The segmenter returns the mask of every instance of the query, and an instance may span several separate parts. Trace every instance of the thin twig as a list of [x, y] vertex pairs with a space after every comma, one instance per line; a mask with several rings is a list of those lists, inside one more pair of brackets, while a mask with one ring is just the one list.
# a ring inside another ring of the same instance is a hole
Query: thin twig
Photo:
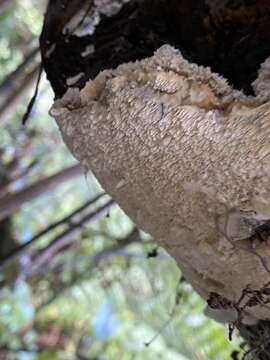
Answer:
[[141, 241], [138, 230], [136, 227], [128, 236], [123, 239], [119, 240], [116, 244], [106, 248], [95, 254], [91, 256], [87, 263], [88, 265], [86, 269], [84, 269], [83, 273], [77, 274], [75, 275], [69, 284], [65, 284], [55, 291], [51, 296], [46, 302], [41, 304], [36, 308], [36, 312], [41, 311], [45, 307], [51, 304], [58, 296], [62, 294], [73, 286], [79, 281], [84, 279], [85, 277], [89, 278], [89, 272], [94, 268], [96, 268], [101, 261], [111, 256], [117, 255], [121, 249], [125, 248], [131, 244], [137, 242]]
[[175, 315], [176, 311], [181, 299], [182, 295], [182, 294], [179, 289], [179, 287], [183, 280], [183, 278], [181, 275], [177, 285], [175, 300], [174, 305], [167, 321], [165, 321], [165, 322], [156, 334], [147, 342], [145, 342], [145, 346], [148, 347], [160, 336], [171, 323], [172, 322]]
[[38, 240], [43, 236], [47, 234], [61, 225], [68, 223], [74, 216], [80, 213], [91, 205], [92, 205], [98, 201], [99, 199], [105, 195], [105, 193], [101, 193], [94, 198], [89, 200], [84, 204], [68, 215], [64, 217], [58, 221], [51, 224], [45, 229], [39, 232], [35, 235], [28, 241], [26, 243], [22, 244], [11, 251], [3, 258], [0, 261], [0, 270], [8, 264], [27, 249], [30, 246]]
[[43, 69], [42, 64], [40, 64], [38, 75], [35, 88], [34, 93], [28, 105], [25, 113], [23, 116], [22, 121], [22, 125], [25, 125], [31, 113], [32, 109], [34, 105], [38, 95], [40, 82]]
[[105, 215], [114, 204], [115, 204], [113, 200], [110, 200], [98, 209], [93, 212], [91, 212], [85, 216], [79, 221], [73, 223], [71, 227], [67, 229], [53, 239], [47, 247], [39, 251], [39, 252], [35, 257], [32, 264], [28, 265], [27, 269], [25, 269], [25, 275], [28, 276], [35, 272], [39, 268], [49, 261], [54, 255], [57, 252], [63, 247], [69, 244], [73, 240], [73, 236], [79, 231], [81, 227], [87, 223], [98, 220]]

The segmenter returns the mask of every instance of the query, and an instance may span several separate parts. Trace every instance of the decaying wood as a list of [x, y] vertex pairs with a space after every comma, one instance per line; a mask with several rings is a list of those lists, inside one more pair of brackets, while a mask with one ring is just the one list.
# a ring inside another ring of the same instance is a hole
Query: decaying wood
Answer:
[[[269, 94], [265, 91], [252, 98], [247, 97], [240, 92], [229, 87], [224, 79], [209, 70], [186, 61], [179, 52], [168, 46], [164, 46], [152, 57], [139, 62], [121, 65], [114, 71], [104, 71], [94, 80], [89, 82], [82, 90], [70, 89], [64, 97], [55, 103], [51, 113], [56, 118], [68, 146], [79, 161], [88, 169], [92, 169], [103, 186], [140, 227], [151, 233], [171, 254], [178, 262], [185, 276], [206, 300], [213, 291], [235, 302], [248, 283], [253, 288], [260, 288], [270, 279], [269, 275], [258, 257], [254, 256], [252, 241], [248, 239], [257, 225], [270, 218], [269, 198], [270, 194], [269, 175], [269, 118], [270, 108], [268, 102]], [[256, 318], [267, 319], [270, 313], [265, 307], [257, 306], [246, 311]], [[270, 254], [270, 248], [267, 242], [257, 243], [256, 252], [267, 259]]]
[[[89, 33], [81, 37], [71, 35], [67, 37], [62, 31], [67, 15], [70, 20], [73, 3], [77, 3], [76, 12], [79, 6], [84, 6], [76, 0], [70, 2], [68, 11], [54, 11], [56, 6], [61, 7], [62, 0], [52, 1], [46, 16], [41, 39], [41, 47], [44, 67], [55, 93], [57, 99], [63, 95], [67, 89], [66, 80], [82, 72], [84, 74], [75, 85], [81, 89], [88, 79], [94, 77], [101, 71], [105, 69], [114, 68], [120, 64], [152, 56], [153, 52], [164, 44], [169, 44], [181, 50], [182, 54], [189, 60], [201, 65], [210, 66], [216, 72], [223, 74], [237, 89], [244, 89], [246, 93], [252, 93], [251, 82], [256, 79], [259, 65], [269, 56], [270, 48], [270, 4], [268, 0], [223, 0], [219, 1], [213, 0], [129, 0], [120, 12], [110, 17], [102, 15], [100, 21], [93, 34]], [[85, 56], [86, 50], [91, 46], [94, 51], [90, 51]]]
[[[270, 321], [270, 310], [268, 306], [270, 273], [270, 250], [267, 234], [262, 236], [258, 230], [270, 220], [270, 124], [270, 44], [270, 6], [268, 1], [224, 0], [177, 1], [131, 0], [117, 15], [102, 18], [94, 34], [81, 38], [69, 38], [69, 42], [61, 48], [57, 44], [52, 57], [44, 59], [47, 73], [58, 99], [50, 112], [56, 119], [68, 147], [85, 168], [93, 170], [104, 188], [139, 226], [153, 235], [177, 261], [185, 277], [209, 304], [207, 314], [218, 320], [247, 327]], [[67, 83], [69, 77], [82, 73], [80, 79], [70, 89]], [[62, 66], [63, 55], [72, 54], [70, 66]], [[82, 53], [90, 44], [94, 50], [83, 58]]]

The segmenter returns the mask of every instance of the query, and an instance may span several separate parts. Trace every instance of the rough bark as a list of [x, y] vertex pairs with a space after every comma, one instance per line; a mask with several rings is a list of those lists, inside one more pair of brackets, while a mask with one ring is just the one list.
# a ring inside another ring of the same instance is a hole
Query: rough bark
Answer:
[[[41, 48], [44, 67], [57, 98], [61, 97], [68, 88], [66, 80], [80, 73], [84, 74], [75, 85], [82, 88], [88, 79], [94, 77], [102, 70], [109, 68], [114, 68], [120, 64], [152, 56], [153, 52], [161, 46], [168, 43], [181, 50], [187, 59], [201, 65], [210, 66], [215, 71], [225, 76], [236, 87], [252, 93], [251, 82], [256, 79], [258, 67], [265, 59], [269, 55], [270, 45], [268, 40], [270, 35], [270, 4], [268, 0], [223, 0], [219, 1], [211, 0], [131, 0], [122, 8], [120, 12], [110, 17], [101, 14], [101, 20], [93, 34], [78, 37], [71, 34], [67, 35], [62, 32], [66, 12], [54, 12], [55, 2], [60, 7], [62, 0], [52, 1], [48, 10], [41, 38]], [[85, 55], [86, 50], [91, 45], [94, 51], [90, 51]], [[67, 11], [69, 20], [71, 11]], [[71, 9], [75, 0], [70, 3]]]
[[[237, 325], [242, 333], [257, 329], [257, 341], [261, 336], [258, 325], [267, 329], [270, 318], [270, 311], [268, 306], [270, 273], [268, 234], [270, 214], [270, 194], [269, 175], [270, 145], [269, 141], [270, 87], [269, 81], [270, 67], [269, 24], [270, 14], [268, 1], [213, 1], [146, 1], [130, 1], [115, 17], [102, 19], [94, 34], [79, 40], [73, 37], [61, 51], [73, 54], [72, 65], [77, 55], [76, 67], [61, 68], [60, 48], [55, 50], [53, 57], [45, 59], [48, 78], [53, 70], [61, 75], [51, 81], [58, 98], [65, 94], [61, 100], [56, 101], [51, 113], [57, 120], [65, 141], [78, 160], [87, 168], [93, 170], [104, 188], [139, 226], [153, 235], [177, 261], [186, 278], [208, 303], [207, 313], [218, 320]], [[84, 74], [76, 84], [77, 88], [69, 89], [63, 80], [75, 75], [74, 71]], [[94, 51], [79, 62], [82, 50], [89, 44], [94, 45]], [[270, 359], [261, 352], [257, 359]], [[245, 336], [252, 345], [257, 342], [249, 336]], [[100, 72], [106, 68], [115, 69]]]

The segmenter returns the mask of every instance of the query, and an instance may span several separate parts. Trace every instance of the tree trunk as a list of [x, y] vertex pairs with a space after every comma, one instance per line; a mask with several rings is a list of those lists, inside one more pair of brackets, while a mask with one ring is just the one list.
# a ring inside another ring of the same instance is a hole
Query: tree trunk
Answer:
[[[270, 155], [269, 126], [270, 74], [270, 5], [268, 1], [226, 0], [177, 1], [131, 0], [119, 13], [109, 18], [103, 16], [93, 35], [78, 38], [72, 35], [66, 43], [61, 33], [54, 41], [54, 50], [50, 57], [44, 56], [49, 49], [44, 40], [52, 30], [44, 27], [41, 43], [44, 67], [58, 99], [50, 112], [56, 118], [66, 143], [79, 161], [94, 172], [104, 188], [139, 226], [150, 233], [176, 260], [185, 277], [208, 303], [207, 314], [219, 321], [230, 323], [230, 333], [236, 326], [253, 347], [258, 359], [270, 359], [270, 355], [261, 348], [268, 348], [270, 311], [267, 304], [270, 300], [270, 249], [269, 245], [270, 195], [269, 175]], [[66, 80], [79, 74], [78, 81], [69, 90]], [[88, 45], [92, 45], [92, 52], [83, 55]], [[63, 66], [64, 57], [71, 60]]]

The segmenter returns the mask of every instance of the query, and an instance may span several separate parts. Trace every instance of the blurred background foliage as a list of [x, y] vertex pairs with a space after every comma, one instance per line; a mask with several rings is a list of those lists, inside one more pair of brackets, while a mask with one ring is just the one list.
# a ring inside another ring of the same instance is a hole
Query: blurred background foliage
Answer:
[[[48, 112], [53, 100], [53, 94], [44, 76], [42, 80], [39, 95], [27, 125], [23, 127], [21, 121], [35, 84], [39, 60], [37, 49], [46, 4], [44, 0], [0, 0], [0, 240], [0, 359], [41, 360], [75, 359], [82, 360], [106, 359], [139, 360], [163, 359], [168, 360], [216, 360], [231, 359], [231, 352], [237, 353], [240, 341], [236, 336], [231, 344], [227, 339], [227, 329], [206, 318], [203, 314], [204, 303], [183, 279], [174, 261], [148, 235], [137, 231], [126, 215], [103, 194], [102, 190], [92, 174], [81, 171], [61, 141], [57, 127]], [[49, 186], [48, 177], [70, 168], [76, 169], [71, 176], [66, 174]], [[10, 203], [14, 204], [7, 213], [1, 213]], [[35, 193], [33, 185], [39, 190]], [[74, 215], [69, 215], [79, 208]], [[23, 247], [30, 241], [31, 245]], [[99, 198], [91, 202], [99, 194]]]

